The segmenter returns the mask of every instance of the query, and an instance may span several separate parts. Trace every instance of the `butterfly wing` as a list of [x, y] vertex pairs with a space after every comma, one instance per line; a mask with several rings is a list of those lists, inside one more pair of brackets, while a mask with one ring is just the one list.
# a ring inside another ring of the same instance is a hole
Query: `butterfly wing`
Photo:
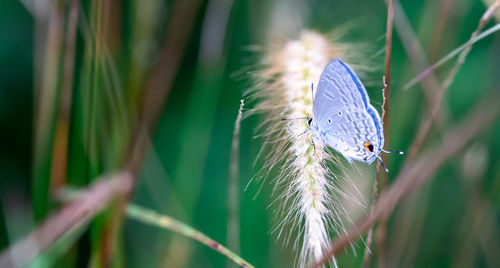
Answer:
[[[350, 161], [351, 158], [371, 163], [383, 146], [383, 132], [380, 117], [375, 108], [369, 103], [369, 99], [365, 88], [349, 66], [339, 59], [333, 59], [325, 68], [320, 78], [313, 105], [313, 121], [321, 136], [328, 145], [341, 153]], [[370, 142], [374, 147], [371, 155], [364, 147], [365, 142]]]

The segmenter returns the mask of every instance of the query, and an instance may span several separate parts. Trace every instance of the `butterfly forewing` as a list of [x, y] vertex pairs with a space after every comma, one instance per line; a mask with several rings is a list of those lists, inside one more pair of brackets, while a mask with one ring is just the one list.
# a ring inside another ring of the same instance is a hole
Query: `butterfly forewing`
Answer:
[[327, 65], [322, 73], [317, 87], [317, 91], [314, 99], [313, 108], [313, 119], [320, 123], [326, 123], [326, 114], [333, 112], [339, 112], [346, 111], [346, 109], [355, 110], [365, 110], [368, 104], [367, 94], [366, 91], [359, 80], [348, 66], [339, 59], [334, 59]]

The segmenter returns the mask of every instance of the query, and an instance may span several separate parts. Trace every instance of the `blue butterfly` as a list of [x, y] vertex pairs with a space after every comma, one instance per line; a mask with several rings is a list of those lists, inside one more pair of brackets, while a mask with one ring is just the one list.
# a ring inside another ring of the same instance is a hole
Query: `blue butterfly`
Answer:
[[314, 99], [313, 106], [313, 118], [307, 118], [310, 129], [314, 136], [313, 140], [319, 141], [327, 145], [340, 153], [351, 163], [353, 159], [371, 164], [377, 157], [383, 163], [379, 155], [382, 152], [395, 152], [400, 154], [404, 153], [397, 151], [387, 151], [383, 149], [384, 143], [384, 138], [383, 127], [379, 113], [370, 103], [369, 97], [362, 83], [349, 66], [341, 60], [337, 58], [329, 63], [322, 72]]

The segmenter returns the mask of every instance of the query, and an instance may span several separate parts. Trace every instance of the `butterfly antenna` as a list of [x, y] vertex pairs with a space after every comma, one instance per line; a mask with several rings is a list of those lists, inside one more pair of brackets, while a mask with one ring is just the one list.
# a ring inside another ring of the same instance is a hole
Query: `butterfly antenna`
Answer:
[[282, 118], [281, 121], [285, 121], [298, 120], [308, 119], [308, 117], [298, 117], [296, 118]]
[[395, 150], [386, 150], [382, 149], [381, 151], [385, 153], [398, 153], [396, 154], [404, 155], [404, 152]]
[[379, 156], [376, 157], [379, 159], [379, 160], [382, 166], [386, 172], [387, 173], [389, 173], [389, 171], [383, 162], [382, 158]]
[[311, 83], [311, 93], [312, 99], [314, 102], [314, 92], [313, 83]]

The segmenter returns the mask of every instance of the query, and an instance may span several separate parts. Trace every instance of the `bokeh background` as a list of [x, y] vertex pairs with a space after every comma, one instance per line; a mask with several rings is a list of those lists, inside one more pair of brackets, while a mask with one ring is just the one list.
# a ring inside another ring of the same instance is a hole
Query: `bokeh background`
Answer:
[[[326, 33], [340, 27], [347, 30], [342, 39], [363, 45], [370, 67], [363, 79], [373, 103], [377, 108], [382, 101], [381, 93], [384, 62], [386, 11], [385, 1], [213, 0], [125, 0], [66, 1], [60, 0], [0, 0], [0, 205], [0, 249], [5, 250], [27, 235], [62, 205], [58, 191], [86, 187], [99, 176], [121, 170], [127, 162], [139, 117], [151, 118], [148, 147], [130, 201], [185, 222], [219, 242], [226, 245], [228, 213], [228, 185], [232, 135], [240, 101], [252, 85], [251, 72], [257, 70], [267, 44], [276, 39], [294, 39], [306, 28]], [[470, 144], [467, 149], [449, 160], [417, 193], [408, 196], [397, 206], [388, 223], [386, 249], [389, 267], [499, 267], [500, 260], [500, 120], [496, 122]], [[206, 246], [170, 231], [117, 215], [121, 204], [113, 203], [88, 224], [65, 237], [31, 262], [32, 267], [158, 267], [224, 267], [228, 262], [227, 258]], [[398, 1], [407, 21], [396, 20], [392, 56], [392, 86], [388, 148], [408, 151], [420, 122], [427, 114], [427, 101], [420, 83], [406, 91], [402, 87], [420, 71], [415, 68], [407, 49], [418, 41], [424, 52], [424, 62], [433, 63], [467, 41], [488, 5], [478, 0]], [[292, 243], [286, 244], [272, 231], [279, 221], [271, 204], [278, 197], [273, 192], [273, 174], [265, 181], [250, 181], [259, 171], [265, 158], [257, 156], [263, 144], [257, 127], [262, 118], [256, 114], [246, 116], [241, 123], [239, 173], [240, 256], [257, 267], [292, 267], [297, 255]], [[440, 116], [424, 146], [439, 146], [444, 132], [466, 116], [486, 92], [500, 90], [500, 39], [496, 33], [475, 44], [443, 100]], [[338, 258], [340, 267], [359, 267], [363, 265], [364, 243], [357, 243]], [[368, 208], [375, 168], [356, 163], [364, 175], [354, 179], [366, 196]], [[387, 161], [389, 185], [405, 159], [391, 155]], [[443, 81], [453, 63], [448, 63], [434, 73], [437, 81]], [[109, 257], [103, 253], [110, 243], [116, 247]], [[353, 218], [368, 211], [366, 207], [353, 212]], [[256, 104], [248, 101], [244, 113]], [[373, 260], [379, 259], [375, 245]], [[493, 26], [498, 20], [493, 19], [486, 27]], [[372, 268], [380, 265], [377, 261], [371, 261]]]

